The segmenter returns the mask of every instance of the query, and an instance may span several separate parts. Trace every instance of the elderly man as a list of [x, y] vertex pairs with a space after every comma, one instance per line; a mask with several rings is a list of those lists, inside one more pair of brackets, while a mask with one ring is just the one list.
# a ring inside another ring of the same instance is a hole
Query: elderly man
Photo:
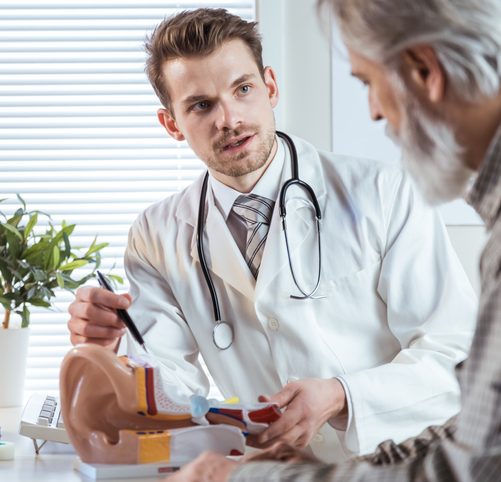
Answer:
[[276, 446], [261, 458], [275, 458], [283, 462], [255, 462], [239, 465], [208, 453], [185, 468], [172, 480], [291, 481], [483, 481], [501, 481], [501, 124], [501, 2], [497, 0], [371, 0], [319, 0], [319, 4], [331, 7], [348, 50], [353, 74], [368, 86], [371, 115], [374, 120], [386, 119], [390, 136], [402, 146], [405, 165], [430, 202], [437, 203], [464, 195], [484, 220], [492, 235], [481, 258], [482, 289], [476, 333], [469, 358], [457, 368], [462, 392], [462, 411], [442, 426], [428, 429], [419, 436], [398, 445], [390, 441], [382, 443], [374, 454], [337, 465], [316, 463], [283, 446]]

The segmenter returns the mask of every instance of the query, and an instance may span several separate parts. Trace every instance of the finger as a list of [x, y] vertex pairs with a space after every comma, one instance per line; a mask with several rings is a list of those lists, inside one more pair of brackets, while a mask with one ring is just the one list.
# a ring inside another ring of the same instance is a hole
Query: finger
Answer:
[[118, 329], [123, 328], [125, 325], [120, 319], [116, 311], [114, 310], [110, 310], [99, 305], [95, 305], [87, 302], [75, 301], [68, 306], [68, 311], [70, 314], [72, 319], [78, 321], [83, 320], [91, 324], [112, 327]]
[[100, 338], [107, 339], [110, 341], [115, 340], [126, 332], [124, 327], [117, 328], [112, 326], [107, 326], [90, 323], [84, 320], [70, 320], [68, 323], [68, 327], [71, 334], [87, 338]]
[[307, 461], [314, 461], [315, 458], [304, 454], [299, 450], [283, 442], [276, 442], [269, 448], [245, 457], [242, 461], [246, 463], [251, 462], [273, 460], [282, 462], [295, 463], [299, 463]]
[[300, 390], [299, 385], [292, 383], [286, 385], [283, 389], [270, 397], [262, 395], [259, 397], [265, 397], [269, 403], [275, 403], [281, 408], [287, 405], [296, 397]]
[[76, 296], [77, 300], [93, 304], [97, 304], [113, 310], [120, 309], [126, 309], [130, 306], [131, 300], [130, 296], [113, 293], [103, 288], [85, 286], [77, 290]]
[[267, 444], [271, 446], [279, 442], [281, 442], [296, 448], [302, 448], [306, 447], [310, 439], [306, 431], [305, 427], [301, 425], [297, 425], [290, 430], [286, 432], [280, 434], [276, 437], [268, 440]]
[[273, 440], [281, 437], [281, 435], [287, 433], [302, 422], [302, 418], [303, 412], [292, 404], [288, 408], [277, 421], [273, 423], [259, 435], [258, 439], [259, 443], [268, 443]]
[[254, 448], [261, 449], [267, 449], [271, 447], [271, 444], [263, 443], [262, 444], [259, 440], [259, 435], [251, 434], [250, 434], [246, 436], [246, 445]]
[[277, 442], [268, 448], [259, 452], [250, 454], [243, 457], [243, 462], [247, 463], [248, 462], [270, 460], [275, 460], [279, 457], [281, 453], [287, 450], [290, 446], [282, 442]]
[[99, 345], [108, 348], [115, 349], [117, 342], [117, 337], [111, 340], [102, 338], [91, 338], [83, 337], [75, 335], [71, 335], [70, 340], [73, 345], [84, 343], [91, 343]]

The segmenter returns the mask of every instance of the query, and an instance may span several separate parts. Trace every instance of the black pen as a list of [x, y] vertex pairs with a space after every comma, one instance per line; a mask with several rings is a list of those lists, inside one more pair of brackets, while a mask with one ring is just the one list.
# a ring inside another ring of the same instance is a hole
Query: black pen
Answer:
[[[129, 330], [134, 339], [139, 343], [146, 352], [149, 350], [146, 349], [144, 341], [138, 329], [135, 324], [126, 310], [122, 309], [117, 309], [117, 313], [119, 317], [124, 323]], [[98, 270], [96, 272], [100, 286], [109, 291], [114, 292], [112, 287], [105, 276]]]

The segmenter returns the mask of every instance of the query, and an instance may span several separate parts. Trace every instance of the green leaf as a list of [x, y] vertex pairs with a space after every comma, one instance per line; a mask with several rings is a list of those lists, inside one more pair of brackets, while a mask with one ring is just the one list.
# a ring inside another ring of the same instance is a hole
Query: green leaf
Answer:
[[33, 268], [33, 270], [32, 270], [35, 281], [40, 282], [45, 282], [47, 279], [47, 274], [46, 272], [42, 270], [37, 268]]
[[62, 253], [62, 259], [64, 260], [68, 258], [70, 256], [71, 252], [71, 246], [69, 238], [69, 236], [67, 233], [63, 233], [63, 239], [65, 247], [64, 251]]
[[49, 249], [50, 245], [46, 240], [42, 239], [27, 249], [22, 253], [22, 257], [31, 263], [35, 264], [39, 266], [42, 265], [42, 262], [45, 257], [46, 251]]
[[60, 251], [58, 247], [59, 246], [54, 246], [52, 252], [51, 259], [50, 268], [54, 270], [59, 266], [60, 262]]
[[61, 275], [62, 274], [58, 272], [57, 271], [56, 276], [57, 283], [59, 287], [64, 289], [65, 287], [65, 282], [63, 276]]
[[26, 203], [19, 193], [16, 193], [16, 196], [21, 203], [23, 207], [23, 210], [26, 210]]
[[88, 257], [94, 253], [95, 253], [101, 250], [109, 245], [109, 243], [107, 242], [96, 244], [94, 244], [95, 240], [94, 240], [93, 244], [88, 250], [85, 254], [84, 257]]
[[64, 219], [63, 221], [63, 225], [62, 232], [66, 234], [67, 236], [71, 236], [76, 226], [75, 224], [67, 225], [66, 226]]
[[75, 260], [73, 261], [59, 267], [60, 271], [70, 271], [84, 266], [88, 264], [88, 261], [84, 260]]
[[27, 240], [32, 231], [34, 226], [37, 224], [38, 220], [38, 213], [33, 213], [30, 217], [28, 222], [24, 230], [24, 239]]
[[12, 233], [17, 237], [18, 237], [20, 241], [23, 241], [24, 239], [22, 235], [17, 228], [8, 223], [3, 224], [3, 222], [0, 226], [6, 230]]
[[117, 284], [122, 285], [124, 284], [124, 282], [123, 278], [117, 275], [110, 274], [106, 274], [107, 278], [113, 281]]
[[52, 305], [50, 303], [40, 298], [33, 298], [29, 300], [29, 302], [31, 305], [41, 307], [48, 308]]

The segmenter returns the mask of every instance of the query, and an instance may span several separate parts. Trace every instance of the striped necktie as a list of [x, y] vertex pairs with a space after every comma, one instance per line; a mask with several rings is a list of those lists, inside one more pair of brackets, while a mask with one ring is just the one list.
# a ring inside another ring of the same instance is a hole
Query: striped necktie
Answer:
[[270, 224], [274, 205], [274, 201], [271, 201], [264, 197], [252, 194], [247, 195], [240, 195], [236, 200], [232, 208], [234, 212], [244, 219], [247, 225], [247, 236], [245, 254], [245, 259], [254, 277], [257, 278], [258, 273]]

